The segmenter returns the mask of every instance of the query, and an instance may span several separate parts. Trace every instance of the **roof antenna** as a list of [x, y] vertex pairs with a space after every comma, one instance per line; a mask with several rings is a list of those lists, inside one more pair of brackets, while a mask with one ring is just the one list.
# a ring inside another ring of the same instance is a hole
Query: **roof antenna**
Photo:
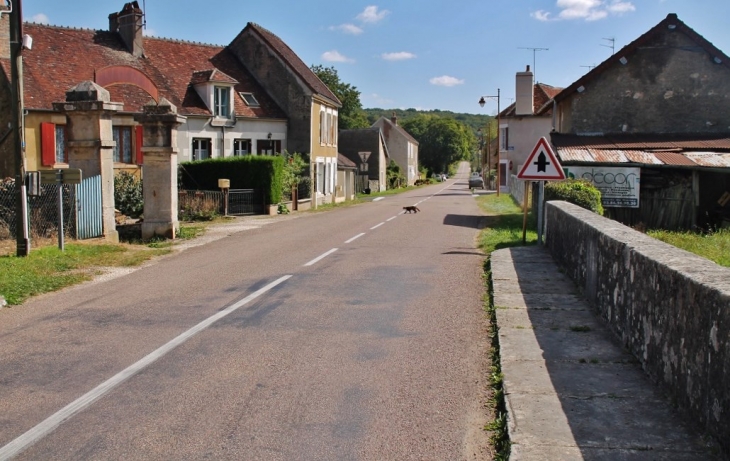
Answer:
[[142, 25], [145, 30], [146, 30], [146, 16], [147, 12], [146, 7], [146, 0], [143, 0], [143, 23]]
[[523, 49], [532, 50], [533, 52], [533, 65], [532, 69], [533, 71], [533, 83], [537, 81], [536, 77], [536, 73], [535, 56], [537, 51], [547, 51], [550, 49], [546, 48], [524, 47], [518, 47], [518, 49]]
[[612, 44], [609, 45], [605, 44], [599, 44], [602, 46], [609, 48], [611, 48], [612, 52], [612, 56], [615, 52], [615, 38], [613, 37], [609, 38], [603, 38], [602, 40], [608, 41]]

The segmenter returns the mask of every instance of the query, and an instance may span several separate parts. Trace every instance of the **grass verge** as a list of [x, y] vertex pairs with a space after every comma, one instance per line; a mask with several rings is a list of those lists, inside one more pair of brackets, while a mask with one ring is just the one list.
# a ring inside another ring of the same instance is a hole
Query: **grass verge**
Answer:
[[700, 234], [692, 232], [675, 232], [659, 230], [653, 230], [647, 231], [647, 235], [677, 247], [693, 253], [708, 259], [724, 267], [730, 267], [730, 229], [721, 229], [714, 232]]
[[[495, 454], [493, 459], [497, 461], [509, 460], [511, 443], [509, 439], [508, 418], [504, 393], [503, 378], [501, 367], [500, 348], [496, 315], [497, 308], [494, 304], [490, 254], [497, 249], [523, 245], [523, 214], [520, 208], [508, 194], [502, 194], [498, 197], [494, 195], [480, 196], [477, 200], [479, 205], [486, 217], [486, 224], [479, 236], [479, 246], [488, 256], [484, 269], [488, 295], [485, 302], [485, 308], [489, 320], [490, 354], [491, 366], [489, 382], [493, 392], [489, 402], [492, 408], [494, 419], [483, 428], [490, 433], [490, 441]], [[535, 228], [535, 221], [529, 213], [526, 227], [525, 240], [527, 244], [534, 244], [537, 240]]]

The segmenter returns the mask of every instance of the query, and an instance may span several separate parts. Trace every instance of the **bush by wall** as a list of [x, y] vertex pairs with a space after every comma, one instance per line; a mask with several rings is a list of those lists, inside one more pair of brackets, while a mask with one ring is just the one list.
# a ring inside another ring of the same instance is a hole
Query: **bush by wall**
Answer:
[[553, 200], [560, 200], [575, 204], [603, 216], [604, 211], [601, 202], [601, 193], [595, 186], [586, 180], [578, 179], [568, 179], [560, 182], [549, 182], [545, 184], [544, 191], [544, 198], [545, 202]]
[[263, 191], [266, 201], [270, 204], [275, 204], [281, 201], [283, 182], [284, 159], [279, 156], [260, 156], [249, 155], [233, 157], [209, 159], [198, 161], [180, 163], [179, 182], [180, 188], [202, 190], [219, 190], [218, 179], [229, 179], [231, 189], [255, 189]]
[[114, 180], [114, 193], [115, 207], [123, 214], [136, 219], [142, 215], [144, 208], [144, 204], [142, 182], [138, 177], [126, 171], [122, 171], [115, 175]]

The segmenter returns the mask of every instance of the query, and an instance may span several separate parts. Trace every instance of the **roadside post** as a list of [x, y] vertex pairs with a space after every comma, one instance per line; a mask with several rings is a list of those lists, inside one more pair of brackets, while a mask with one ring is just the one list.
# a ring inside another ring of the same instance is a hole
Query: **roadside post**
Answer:
[[224, 216], [228, 216], [229, 201], [230, 179], [218, 179], [218, 187], [222, 190], [224, 199]]
[[81, 184], [82, 173], [81, 169], [71, 168], [66, 169], [46, 170], [40, 170], [41, 184], [57, 184], [57, 199], [58, 221], [58, 248], [64, 252], [64, 239], [63, 216], [63, 189], [61, 186], [64, 184]]
[[[543, 218], [544, 182], [548, 180], [565, 180], [565, 174], [556, 155], [547, 139], [541, 136], [532, 152], [523, 165], [516, 178], [527, 181], [539, 181], [538, 205], [537, 203], [538, 214], [537, 221], [538, 243], [542, 245]], [[526, 182], [525, 187], [524, 201], [523, 234], [523, 244], [526, 243], [526, 226], [527, 222], [528, 190], [529, 182]]]

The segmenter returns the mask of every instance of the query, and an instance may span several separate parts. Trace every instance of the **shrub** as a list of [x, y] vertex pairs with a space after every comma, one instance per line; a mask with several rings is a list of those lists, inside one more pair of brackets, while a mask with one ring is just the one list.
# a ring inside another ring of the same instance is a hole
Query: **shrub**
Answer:
[[133, 218], [137, 218], [141, 216], [143, 212], [144, 206], [142, 185], [142, 181], [134, 175], [128, 172], [123, 171], [115, 175], [114, 182], [114, 192], [115, 208], [124, 214]]
[[408, 184], [405, 177], [401, 171], [400, 167], [394, 160], [390, 160], [386, 170], [387, 178], [387, 188], [391, 189], [403, 187]]
[[545, 201], [556, 200], [563, 200], [574, 204], [598, 214], [602, 216], [604, 211], [601, 202], [601, 193], [593, 184], [585, 180], [579, 179], [568, 179], [560, 182], [549, 182], [545, 184]]
[[198, 192], [193, 194], [179, 193], [179, 206], [180, 210], [179, 219], [185, 221], [209, 221], [214, 219], [219, 214], [218, 210], [220, 205], [218, 201], [211, 197], [207, 197], [203, 192]]
[[287, 198], [291, 193], [292, 188], [296, 187], [306, 179], [310, 180], [310, 164], [308, 159], [301, 154], [297, 153], [289, 154], [286, 151], [283, 155], [284, 159], [282, 174], [282, 195]]

